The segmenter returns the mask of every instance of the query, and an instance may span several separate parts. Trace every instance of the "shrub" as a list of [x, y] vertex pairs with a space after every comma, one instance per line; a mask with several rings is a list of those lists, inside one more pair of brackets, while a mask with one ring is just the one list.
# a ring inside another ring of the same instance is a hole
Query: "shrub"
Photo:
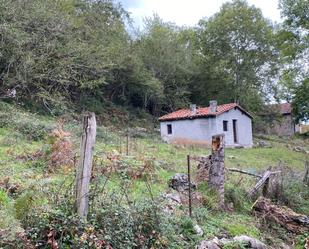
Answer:
[[21, 120], [17, 123], [15, 123], [15, 125], [18, 131], [27, 137], [28, 139], [38, 141], [36, 140], [40, 140], [44, 138], [50, 130], [46, 125], [38, 123], [28, 120]]
[[[189, 220], [185, 220], [180, 217], [167, 216], [163, 214], [160, 204], [151, 200], [141, 200], [135, 204], [135, 202], [123, 203], [118, 201], [124, 198], [119, 194], [111, 194], [102, 200], [92, 200], [87, 223], [82, 223], [72, 210], [73, 200], [69, 198], [57, 198], [62, 201], [56, 205], [54, 203], [54, 208], [44, 210], [36, 208], [27, 214], [27, 219], [22, 219], [23, 225], [26, 230], [27, 237], [33, 245], [37, 245], [43, 248], [48, 248], [52, 247], [52, 242], [60, 248], [107, 248], [109, 247], [122, 249], [131, 248], [188, 248], [194, 235]], [[179, 232], [183, 233], [185, 237], [179, 238]], [[28, 198], [24, 197], [25, 202], [29, 204]], [[32, 205], [26, 205], [27, 207]]]
[[[0, 237], [0, 248], [8, 248], [3, 246], [10, 243], [10, 241], [15, 239], [15, 234], [22, 231], [19, 222], [15, 219], [14, 214], [14, 209], [12, 201], [4, 190], [0, 189], [0, 232], [1, 230]], [[14, 247], [9, 247], [12, 248]]]
[[6, 192], [7, 191], [5, 191], [0, 188], [0, 206], [6, 206], [9, 202], [9, 198]]
[[33, 209], [38, 207], [42, 205], [44, 203], [44, 199], [42, 199], [40, 193], [37, 192], [39, 191], [35, 191], [29, 190], [31, 191], [26, 191], [19, 196], [15, 201], [14, 208], [15, 208], [16, 218], [22, 221], [23, 223], [23, 221], [28, 219], [29, 215], [31, 216], [31, 212], [33, 212]]
[[245, 249], [248, 247], [244, 244], [246, 243], [236, 242], [232, 242], [225, 244], [223, 247], [223, 249]]
[[51, 125], [38, 119], [36, 115], [27, 113], [16, 107], [0, 101], [0, 127], [6, 127], [14, 130], [22, 134], [27, 138], [31, 140], [39, 140], [44, 138], [46, 134], [48, 134], [52, 129]]
[[250, 203], [248, 202], [248, 198], [246, 197], [246, 193], [244, 189], [241, 189], [233, 185], [227, 183], [226, 185], [225, 183], [225, 201], [227, 204], [231, 203], [233, 204], [233, 208], [238, 211], [246, 211], [250, 209]]

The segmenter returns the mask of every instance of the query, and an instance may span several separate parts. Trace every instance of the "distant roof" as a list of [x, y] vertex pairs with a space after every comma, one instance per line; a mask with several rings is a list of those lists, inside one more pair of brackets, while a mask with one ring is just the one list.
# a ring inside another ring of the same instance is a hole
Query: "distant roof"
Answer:
[[168, 121], [184, 119], [190, 119], [201, 118], [206, 117], [217, 116], [234, 108], [238, 108], [248, 116], [251, 118], [253, 118], [249, 113], [242, 108], [242, 107], [235, 103], [231, 103], [227, 104], [219, 105], [217, 107], [217, 111], [215, 112], [210, 112], [210, 108], [209, 107], [199, 108], [196, 109], [196, 113], [194, 115], [194, 112], [189, 109], [181, 109], [177, 111], [170, 113], [160, 117], [158, 121]]
[[280, 114], [284, 115], [282, 114], [291, 114], [292, 112], [292, 108], [291, 103], [283, 103], [281, 104], [275, 104], [269, 105], [272, 107], [277, 109], [280, 113]]

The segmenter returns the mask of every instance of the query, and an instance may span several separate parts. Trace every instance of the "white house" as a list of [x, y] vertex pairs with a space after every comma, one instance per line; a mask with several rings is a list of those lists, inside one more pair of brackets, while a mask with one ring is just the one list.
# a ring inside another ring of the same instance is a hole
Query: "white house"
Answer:
[[210, 101], [209, 107], [201, 108], [197, 108], [196, 105], [191, 105], [190, 109], [182, 109], [165, 115], [159, 118], [161, 135], [162, 139], [167, 142], [174, 142], [207, 143], [211, 143], [212, 136], [218, 134], [225, 134], [225, 145], [229, 147], [235, 147], [239, 146], [248, 147], [252, 147], [253, 143], [252, 132], [252, 116], [240, 106], [236, 103], [232, 103], [221, 105], [217, 105], [217, 101]]

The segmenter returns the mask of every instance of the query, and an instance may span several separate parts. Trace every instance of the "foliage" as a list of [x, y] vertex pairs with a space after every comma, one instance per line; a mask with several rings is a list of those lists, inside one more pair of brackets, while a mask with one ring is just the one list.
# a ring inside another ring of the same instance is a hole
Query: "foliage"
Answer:
[[193, 88], [195, 89], [194, 93], [201, 99], [208, 100], [214, 97], [221, 102], [238, 102], [249, 110], [254, 111], [258, 110], [261, 103], [271, 92], [274, 86], [273, 79], [276, 74], [277, 51], [274, 41], [274, 31], [270, 22], [262, 16], [261, 10], [249, 5], [246, 1], [236, 0], [232, 2], [223, 4], [219, 12], [210, 18], [199, 21], [199, 26], [198, 35], [199, 39], [198, 43], [201, 50], [200, 68], [200, 80], [199, 84], [194, 83]]
[[161, 89], [161, 93], [159, 96], [153, 92], [149, 93], [150, 101], [155, 105], [151, 108], [155, 111], [158, 107], [166, 111], [172, 111], [185, 105], [189, 99], [189, 84], [193, 79], [194, 69], [195, 65], [193, 59], [192, 35], [193, 31], [189, 29], [180, 28], [170, 23], [164, 23], [156, 14], [151, 18], [147, 18], [145, 22], [145, 31], [141, 34], [137, 43], [137, 50], [146, 68], [150, 71], [152, 76], [156, 79]]
[[225, 202], [228, 204], [232, 203], [233, 204], [233, 208], [238, 211], [248, 211], [249, 209], [249, 205], [246, 191], [243, 189], [239, 188], [239, 186], [235, 186], [234, 184], [228, 183], [226, 184], [225, 185]]
[[292, 173], [289, 175], [285, 176], [285, 178], [283, 184], [283, 199], [279, 200], [280, 201], [284, 204], [292, 208], [294, 211], [308, 215], [309, 215], [309, 191], [308, 186], [301, 181], [300, 180], [299, 176], [296, 175]]
[[29, 190], [24, 192], [15, 200], [14, 207], [16, 214], [16, 218], [22, 221], [23, 221], [28, 218], [33, 209], [38, 207], [44, 203], [44, 200], [43, 200], [38, 192], [39, 191], [33, 191]]
[[178, 27], [174, 24], [165, 22], [156, 15], [145, 19], [143, 31], [132, 34], [126, 30], [125, 23], [129, 22], [129, 14], [113, 0], [94, 1], [76, 0], [53, 1], [27, 0], [10, 1], [0, 0], [1, 35], [0, 48], [1, 52], [0, 57], [0, 92], [4, 98], [9, 98], [11, 90], [16, 90], [15, 101], [21, 102], [27, 107], [54, 115], [59, 115], [76, 110], [80, 111], [86, 109], [100, 113], [105, 113], [109, 103], [139, 108], [156, 116], [185, 106], [192, 101], [205, 106], [211, 98], [217, 98], [220, 103], [237, 101], [251, 111], [256, 111], [264, 98], [269, 97], [275, 88], [274, 77], [276, 73], [277, 49], [273, 38], [274, 28], [262, 15], [260, 10], [241, 0], [237, 0], [223, 5], [220, 12], [206, 20], [202, 20], [197, 28]]
[[7, 194], [4, 190], [0, 189], [0, 205], [2, 206], [6, 206], [9, 202], [9, 198]]
[[4, 190], [0, 189], [0, 241], [0, 246], [2, 246], [6, 244], [9, 240], [14, 240], [15, 238], [16, 233], [21, 232], [22, 230], [18, 221], [15, 217], [14, 213], [14, 209], [12, 201]]
[[281, 54], [282, 68], [280, 76], [280, 81], [285, 95], [287, 99], [292, 100], [293, 104], [293, 111], [295, 115], [296, 121], [306, 121], [308, 118], [308, 106], [309, 98], [307, 93], [308, 91], [308, 80], [309, 74], [308, 67], [304, 66], [308, 64], [309, 44], [309, 20], [308, 16], [309, 10], [308, 0], [280, 0], [280, 7], [284, 21], [280, 31], [278, 33], [278, 40]]
[[102, 203], [90, 212], [88, 223], [81, 223], [72, 211], [64, 207], [68, 204], [63, 203], [52, 209], [46, 210], [41, 210], [37, 209], [32, 212], [24, 223], [28, 237], [33, 244], [39, 243], [42, 246], [47, 246], [53, 243], [61, 248], [69, 247], [88, 248], [105, 248], [109, 246], [116, 248], [180, 248], [185, 242], [180, 240], [175, 231], [175, 227], [176, 223], [171, 222], [170, 218], [161, 214], [160, 206], [147, 201], [145, 202], [133, 203], [129, 206], [118, 203], [117, 198], [120, 196], [110, 196], [115, 199], [109, 198]]
[[232, 242], [225, 244], [223, 247], [223, 249], [243, 249], [247, 248], [245, 244], [246, 243], [236, 242]]
[[[0, 128], [6, 127], [16, 131], [22, 134], [30, 140], [41, 140], [52, 130], [52, 126], [38, 118], [33, 114], [24, 111], [17, 107], [8, 104], [4, 102], [0, 102]], [[14, 115], [14, 118], [11, 116]]]
[[309, 234], [307, 233], [303, 233], [305, 234], [298, 235], [296, 238], [296, 244], [295, 249], [301, 249], [305, 247], [303, 246], [307, 243], [305, 242], [308, 241]]
[[309, 78], [307, 78], [297, 87], [296, 87], [294, 91], [293, 108], [293, 112], [295, 115], [296, 122], [301, 121], [308, 121], [309, 119]]

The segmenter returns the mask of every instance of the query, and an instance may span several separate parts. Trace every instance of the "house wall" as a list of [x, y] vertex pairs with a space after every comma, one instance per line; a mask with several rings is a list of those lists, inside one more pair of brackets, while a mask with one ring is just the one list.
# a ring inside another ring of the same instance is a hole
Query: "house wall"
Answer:
[[274, 134], [282, 136], [287, 136], [294, 135], [295, 131], [295, 124], [293, 120], [293, 118], [291, 114], [284, 114], [286, 115], [282, 115], [282, 117], [279, 122], [277, 122], [273, 123], [271, 127], [268, 128], [267, 133], [270, 134]]
[[[238, 109], [237, 108], [228, 111], [222, 114], [217, 117], [217, 123], [220, 130], [220, 133], [224, 133], [225, 137], [226, 145], [235, 145], [234, 141], [233, 126], [233, 120], [237, 120], [236, 130], [237, 136], [237, 144], [247, 147], [251, 147], [253, 145], [252, 128], [252, 119]], [[226, 132], [223, 131], [223, 122], [224, 120], [228, 121], [228, 131]]]
[[[200, 142], [211, 143], [211, 137], [216, 134], [225, 134], [225, 140], [227, 146], [234, 146], [233, 129], [233, 119], [237, 119], [237, 124], [238, 144], [247, 147], [251, 147], [253, 143], [252, 138], [252, 122], [250, 118], [245, 114], [243, 114], [240, 110], [236, 108], [222, 114], [216, 117], [202, 118], [197, 119], [185, 120], [165, 121], [160, 123], [161, 136], [164, 141], [169, 142], [179, 141], [180, 142]], [[223, 120], [228, 121], [228, 131], [224, 132], [223, 129]], [[172, 123], [172, 134], [167, 134], [167, 125]]]

